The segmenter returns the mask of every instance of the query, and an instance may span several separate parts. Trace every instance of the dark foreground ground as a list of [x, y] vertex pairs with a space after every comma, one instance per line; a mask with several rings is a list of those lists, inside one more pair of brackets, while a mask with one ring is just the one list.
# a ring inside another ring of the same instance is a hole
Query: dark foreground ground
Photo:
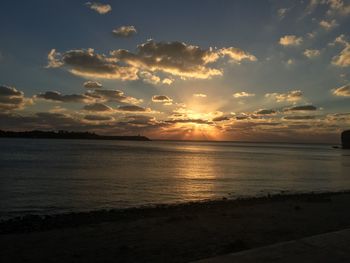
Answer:
[[159, 206], [151, 208], [143, 208], [60, 215], [41, 218], [34, 216], [0, 223], [0, 262], [186, 262], [275, 243], [346, 228], [350, 227], [350, 193], [339, 193], [282, 195], [239, 200], [227, 200], [167, 206]]

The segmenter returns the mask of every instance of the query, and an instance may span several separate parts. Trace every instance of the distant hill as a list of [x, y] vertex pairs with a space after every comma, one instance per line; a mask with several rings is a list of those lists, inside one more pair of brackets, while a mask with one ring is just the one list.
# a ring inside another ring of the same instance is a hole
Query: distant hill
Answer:
[[12, 131], [4, 131], [0, 130], [0, 137], [13, 138], [33, 138], [56, 139], [82, 139], [105, 140], [122, 140], [145, 141], [150, 141], [150, 139], [144, 136], [111, 136], [99, 135], [95, 133], [87, 132], [78, 132], [59, 130], [61, 131], [41, 131], [37, 130], [29, 131], [18, 132]]

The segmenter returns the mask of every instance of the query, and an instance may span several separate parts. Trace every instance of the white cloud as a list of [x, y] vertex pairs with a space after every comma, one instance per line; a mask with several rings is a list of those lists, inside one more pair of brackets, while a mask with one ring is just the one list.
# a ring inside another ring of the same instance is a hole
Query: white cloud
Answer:
[[170, 78], [165, 78], [162, 80], [162, 84], [169, 85], [171, 85], [174, 81], [174, 79]]
[[117, 36], [122, 37], [129, 37], [136, 34], [137, 32], [137, 31], [135, 27], [136, 26], [122, 26], [118, 28], [113, 30], [112, 32]]
[[278, 8], [277, 14], [280, 19], [283, 19], [286, 15], [289, 10], [289, 8], [280, 8], [279, 10]]
[[338, 27], [338, 25], [335, 19], [329, 21], [323, 20], [322, 19], [319, 23], [319, 24], [322, 28], [326, 30], [330, 30], [336, 27], [337, 25]]
[[159, 77], [146, 71], [143, 71], [139, 73], [139, 76], [142, 78], [144, 82], [155, 85], [160, 83], [160, 81], [161, 81]]
[[62, 55], [55, 50], [57, 49], [53, 49], [52, 48], [47, 57], [48, 59], [48, 66], [47, 64], [46, 68], [57, 68], [62, 66], [64, 64], [57, 58]]
[[194, 97], [205, 98], [208, 96], [205, 94], [199, 93], [195, 93], [197, 94], [193, 94]]
[[242, 91], [244, 92], [238, 92], [233, 94], [233, 97], [236, 98], [241, 98], [252, 97], [256, 95], [253, 93], [249, 93]]
[[286, 35], [282, 37], [281, 37], [279, 41], [279, 44], [285, 46], [298, 46], [302, 43], [303, 39], [302, 37], [298, 37], [294, 35]]
[[219, 54], [223, 56], [228, 56], [230, 59], [231, 57], [232, 62], [239, 62], [243, 60], [256, 61], [257, 59], [255, 56], [247, 52], [237, 48], [233, 47], [228, 47], [230, 48], [223, 48], [218, 51], [218, 55]]
[[272, 98], [276, 100], [278, 102], [286, 102], [284, 101], [290, 102], [294, 102], [298, 101], [302, 99], [303, 94], [301, 90], [296, 90], [285, 93], [269, 93], [265, 94], [265, 97], [268, 98]]
[[337, 96], [346, 97], [350, 97], [350, 84], [348, 84], [343, 86], [332, 90], [333, 95]]
[[112, 8], [109, 4], [104, 4], [96, 2], [87, 2], [86, 5], [91, 9], [97, 12], [98, 13], [103, 15], [108, 13], [111, 12]]
[[303, 54], [308, 58], [314, 58], [319, 56], [320, 55], [320, 51], [316, 49], [306, 49]]
[[332, 44], [338, 43], [344, 45], [344, 49], [337, 55], [332, 58], [332, 64], [341, 67], [346, 67], [350, 66], [350, 43], [346, 40], [344, 35], [341, 35], [337, 37]]

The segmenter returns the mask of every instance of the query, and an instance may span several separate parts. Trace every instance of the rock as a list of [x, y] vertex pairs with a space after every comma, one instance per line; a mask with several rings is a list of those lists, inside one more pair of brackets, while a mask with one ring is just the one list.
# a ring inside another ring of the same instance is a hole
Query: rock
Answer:
[[341, 135], [342, 147], [344, 149], [350, 149], [350, 130], [345, 130], [347, 131], [343, 131]]

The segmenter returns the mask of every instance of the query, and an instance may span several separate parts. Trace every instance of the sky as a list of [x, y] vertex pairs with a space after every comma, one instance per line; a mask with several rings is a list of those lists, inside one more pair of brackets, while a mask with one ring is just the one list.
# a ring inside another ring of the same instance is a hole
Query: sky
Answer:
[[338, 143], [341, 130], [350, 129], [350, 1], [340, 0], [281, 1], [267, 0], [241, 0], [115, 1], [94, 2], [61, 0], [5, 1], [1, 3], [0, 52], [0, 130], [58, 130], [87, 131], [110, 135], [144, 135], [154, 139], [311, 142]]

